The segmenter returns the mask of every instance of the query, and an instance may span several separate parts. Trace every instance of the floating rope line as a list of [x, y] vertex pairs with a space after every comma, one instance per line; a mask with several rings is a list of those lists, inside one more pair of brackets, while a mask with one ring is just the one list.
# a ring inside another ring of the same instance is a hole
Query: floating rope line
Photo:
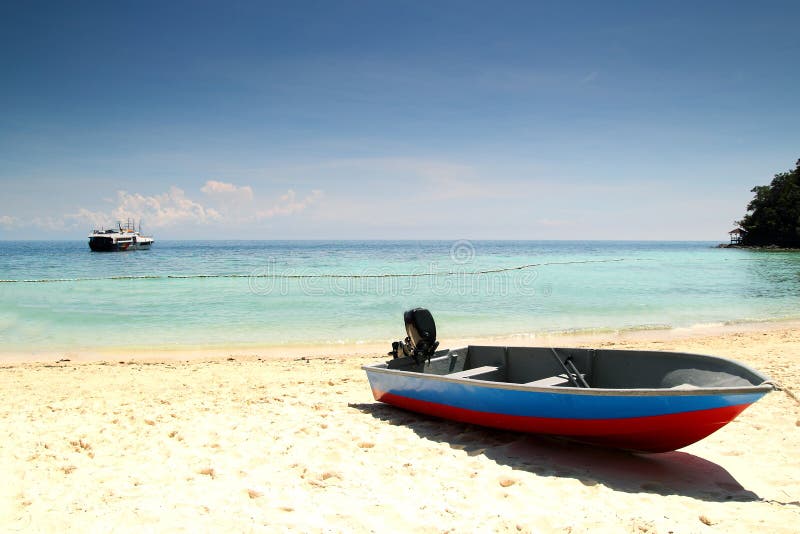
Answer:
[[547, 266], [634, 261], [642, 261], [637, 259], [614, 258], [616, 259], [533, 263], [516, 266], [474, 271], [451, 271], [416, 273], [355, 274], [273, 274], [267, 273], [235, 274], [197, 274], [175, 275], [126, 275], [102, 277], [61, 278], [47, 279], [0, 279], [0, 283], [45, 283], [120, 280], [169, 279], [235, 278], [314, 279], [348, 279], [381, 278], [441, 277], [448, 276], [472, 276], [486, 274], [492, 274]]

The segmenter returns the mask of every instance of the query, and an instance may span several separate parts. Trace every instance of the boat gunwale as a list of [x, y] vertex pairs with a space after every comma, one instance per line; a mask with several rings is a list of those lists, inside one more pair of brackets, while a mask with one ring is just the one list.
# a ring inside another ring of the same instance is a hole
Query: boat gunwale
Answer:
[[[372, 372], [409, 377], [413, 377], [419, 380], [431, 380], [487, 388], [539, 393], [569, 394], [599, 396], [628, 396], [632, 397], [651, 396], [694, 396], [751, 394], [759, 392], [767, 393], [774, 391], [779, 388], [770, 379], [761, 373], [737, 361], [723, 357], [692, 353], [679, 353], [671, 351], [652, 351], [668, 354], [685, 354], [725, 361], [747, 370], [762, 378], [763, 382], [759, 385], [726, 387], [693, 387], [689, 389], [657, 388], [635, 388], [623, 389], [601, 388], [578, 388], [571, 386], [535, 386], [518, 383], [503, 382], [463, 377], [454, 377], [388, 368], [386, 362], [378, 362], [362, 365], [362, 369], [368, 374]], [[454, 349], [449, 349], [448, 352], [465, 349], [466, 347]], [[620, 349], [604, 349], [622, 352], [628, 351]]]

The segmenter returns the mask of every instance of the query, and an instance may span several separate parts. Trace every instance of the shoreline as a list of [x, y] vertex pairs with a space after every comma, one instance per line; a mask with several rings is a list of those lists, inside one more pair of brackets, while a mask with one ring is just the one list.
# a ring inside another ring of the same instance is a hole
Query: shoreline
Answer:
[[[0, 349], [0, 365], [32, 363], [63, 362], [80, 363], [105, 362], [160, 362], [224, 360], [230, 358], [241, 360], [283, 360], [372, 355], [377, 359], [382, 359], [391, 348], [391, 341], [357, 343], [261, 345], [245, 345], [229, 344], [209, 347], [191, 346], [155, 346], [70, 348], [65, 350], [39, 350], [25, 351]], [[599, 347], [620, 343], [680, 342], [702, 338], [714, 338], [733, 334], [756, 333], [767, 333], [786, 330], [800, 330], [800, 319], [782, 319], [722, 324], [708, 324], [674, 328], [635, 328], [624, 330], [565, 332], [548, 332], [536, 334], [511, 334], [440, 339], [440, 348], [455, 348], [470, 345], [541, 346], [594, 346]]]
[[784, 247], [777, 245], [746, 245], [729, 243], [731, 244], [722, 243], [713, 248], [739, 249], [769, 252], [800, 252], [800, 248]]

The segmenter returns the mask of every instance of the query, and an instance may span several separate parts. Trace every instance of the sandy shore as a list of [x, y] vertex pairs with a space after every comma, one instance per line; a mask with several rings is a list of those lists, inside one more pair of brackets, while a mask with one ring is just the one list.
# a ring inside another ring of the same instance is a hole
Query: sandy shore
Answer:
[[[800, 524], [800, 404], [784, 392], [771, 393], [718, 433], [678, 452], [646, 456], [604, 450], [436, 420], [403, 412], [374, 402], [361, 365], [378, 359], [367, 347], [337, 348], [329, 353], [293, 351], [291, 355], [233, 353], [216, 359], [151, 356], [132, 360], [129, 354], [106, 355], [108, 361], [13, 363], [0, 367], [3, 400], [0, 422], [0, 454], [5, 478], [0, 490], [0, 531], [291, 531], [620, 532], [797, 532]], [[744, 361], [800, 395], [800, 335], [793, 324], [736, 328], [708, 335], [700, 333], [580, 340], [584, 346], [678, 350], [722, 355]]]

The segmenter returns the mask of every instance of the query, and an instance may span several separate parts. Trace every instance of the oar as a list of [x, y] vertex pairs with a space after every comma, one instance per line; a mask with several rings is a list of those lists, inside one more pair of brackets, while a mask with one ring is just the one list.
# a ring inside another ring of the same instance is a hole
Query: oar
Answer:
[[581, 388], [590, 388], [590, 387], [572, 362], [571, 356], [564, 361], [563, 362], [557, 352], [553, 347], [550, 347], [554, 356], [566, 373], [569, 381], [576, 387]]

